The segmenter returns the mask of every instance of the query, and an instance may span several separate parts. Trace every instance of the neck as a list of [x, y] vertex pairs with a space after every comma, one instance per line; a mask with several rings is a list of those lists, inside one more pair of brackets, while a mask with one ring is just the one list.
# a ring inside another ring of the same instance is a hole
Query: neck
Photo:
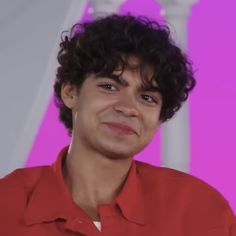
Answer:
[[106, 157], [96, 152], [81, 149], [78, 151], [72, 144], [68, 151], [68, 152], [63, 170], [64, 178], [70, 192], [71, 192], [74, 202], [78, 205], [88, 213], [90, 210], [90, 215], [94, 220], [98, 220], [98, 217], [96, 217], [97, 210], [97, 205], [102, 204], [108, 204], [112, 203], [115, 198], [120, 192], [122, 188], [128, 173], [130, 166], [131, 166], [132, 158], [124, 159], [114, 159]]

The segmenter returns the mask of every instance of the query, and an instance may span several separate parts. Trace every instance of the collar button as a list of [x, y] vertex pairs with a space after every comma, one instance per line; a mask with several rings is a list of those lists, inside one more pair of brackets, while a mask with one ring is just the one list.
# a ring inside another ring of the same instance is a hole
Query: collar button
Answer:
[[84, 223], [83, 222], [83, 221], [79, 219], [76, 221], [80, 224]]

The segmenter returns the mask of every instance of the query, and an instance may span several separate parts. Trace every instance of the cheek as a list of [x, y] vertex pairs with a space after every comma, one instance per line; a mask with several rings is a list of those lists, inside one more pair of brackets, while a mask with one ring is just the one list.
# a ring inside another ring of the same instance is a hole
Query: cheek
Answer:
[[89, 127], [88, 124], [91, 123], [91, 118], [93, 117], [91, 113], [92, 112], [91, 107], [91, 105], [86, 103], [81, 103], [80, 102], [73, 113], [73, 117], [75, 126], [73, 126], [78, 128], [78, 130], [83, 130], [84, 126]]
[[151, 131], [155, 132], [158, 127], [160, 122], [159, 123], [160, 114], [159, 110], [157, 111], [148, 111], [144, 114], [146, 114], [145, 119], [145, 125], [147, 129], [151, 132]]
[[[78, 112], [78, 118], [81, 119], [83, 124], [81, 125], [85, 125], [89, 128], [99, 125], [100, 120], [101, 122], [101, 117], [105, 110], [107, 109], [109, 101], [102, 101], [98, 99], [96, 100], [91, 99], [90, 101], [83, 104], [83, 106], [79, 107]], [[79, 120], [78, 121], [79, 123]]]
[[159, 118], [159, 116], [158, 115], [154, 115], [152, 116], [148, 116], [146, 119], [146, 121], [144, 125], [144, 131], [142, 139], [141, 137], [143, 144], [144, 142], [146, 146], [149, 142], [150, 143], [158, 129], [160, 125]]
[[158, 130], [159, 126], [159, 123], [157, 119], [155, 118], [157, 117], [153, 117], [152, 119], [149, 118], [145, 124], [146, 126], [144, 128], [144, 133], [142, 137], [141, 138], [142, 141], [141, 141], [145, 146], [149, 144], [152, 140], [155, 134]]

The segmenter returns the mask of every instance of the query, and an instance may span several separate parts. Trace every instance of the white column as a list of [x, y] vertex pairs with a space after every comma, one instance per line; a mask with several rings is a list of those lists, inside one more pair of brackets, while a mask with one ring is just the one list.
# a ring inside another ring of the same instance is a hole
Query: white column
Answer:
[[88, 0], [92, 7], [91, 12], [94, 18], [101, 17], [103, 17], [111, 14], [118, 13], [120, 5], [127, 0]]
[[1, 25], [0, 49], [1, 81], [3, 85], [0, 89], [0, 103], [2, 111], [1, 115], [0, 134], [0, 148], [1, 152], [0, 165], [0, 178], [17, 168], [23, 167], [46, 109], [53, 90], [53, 83], [55, 76], [55, 72], [57, 65], [56, 58], [60, 37], [60, 32], [71, 27], [81, 17], [86, 5], [86, 0], [72, 0], [66, 1], [62, 0], [40, 1], [14, 1], [0, 1]]
[[[182, 107], [178, 112], [172, 119], [164, 124], [162, 129], [161, 150], [161, 165], [183, 171], [187, 172], [189, 168], [190, 151], [189, 128], [189, 115], [188, 102], [185, 102]], [[188, 18], [192, 4], [196, 3], [199, 0], [156, 0], [163, 6], [162, 13], [166, 18], [167, 22], [171, 29], [172, 33], [172, 37], [179, 47], [185, 52], [187, 48], [187, 24]]]

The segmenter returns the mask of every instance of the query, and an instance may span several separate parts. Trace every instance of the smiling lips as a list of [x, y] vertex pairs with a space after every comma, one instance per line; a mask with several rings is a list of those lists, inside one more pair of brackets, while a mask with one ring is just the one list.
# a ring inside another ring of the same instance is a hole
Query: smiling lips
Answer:
[[104, 124], [108, 126], [111, 129], [115, 131], [120, 133], [129, 135], [130, 134], [134, 134], [136, 133], [134, 129], [129, 126], [125, 124], [113, 122], [105, 122]]

